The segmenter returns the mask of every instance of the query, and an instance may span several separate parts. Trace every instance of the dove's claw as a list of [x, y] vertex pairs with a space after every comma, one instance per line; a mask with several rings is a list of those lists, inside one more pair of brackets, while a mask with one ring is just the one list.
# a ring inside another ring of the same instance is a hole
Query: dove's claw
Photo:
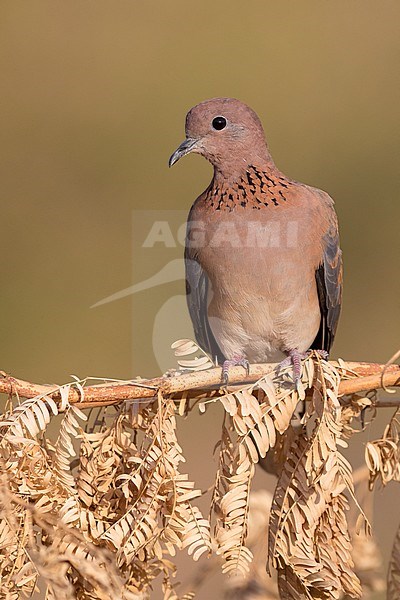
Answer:
[[250, 370], [250, 366], [249, 361], [245, 358], [241, 356], [237, 356], [229, 360], [225, 360], [222, 366], [222, 380], [225, 385], [227, 385], [229, 380], [229, 367], [238, 366], [242, 366], [246, 371], [247, 376]]

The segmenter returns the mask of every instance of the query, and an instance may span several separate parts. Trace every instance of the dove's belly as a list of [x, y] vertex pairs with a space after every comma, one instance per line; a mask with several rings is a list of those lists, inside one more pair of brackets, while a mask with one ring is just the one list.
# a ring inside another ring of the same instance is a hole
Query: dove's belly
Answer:
[[305, 351], [310, 347], [316, 336], [320, 325], [320, 310], [316, 291], [311, 290], [313, 286], [302, 283], [296, 292], [287, 292], [291, 295], [281, 301], [276, 297], [258, 295], [244, 289], [238, 289], [228, 294], [215, 294], [210, 303], [208, 312], [209, 322], [215, 338], [225, 357], [232, 358], [236, 356], [244, 356], [251, 362], [277, 362], [285, 358], [287, 350], [296, 349], [301, 352]]
[[244, 356], [251, 362], [273, 362], [281, 360], [288, 350], [296, 349], [302, 352], [308, 349], [318, 333], [321, 317], [315, 277], [316, 264], [311, 261], [301, 261], [302, 252], [308, 252], [305, 238], [295, 246], [279, 247], [279, 254], [274, 247], [227, 249], [227, 247], [213, 248], [203, 252], [200, 259], [203, 268], [207, 273], [210, 281], [209, 292], [208, 317], [213, 334], [225, 357]]

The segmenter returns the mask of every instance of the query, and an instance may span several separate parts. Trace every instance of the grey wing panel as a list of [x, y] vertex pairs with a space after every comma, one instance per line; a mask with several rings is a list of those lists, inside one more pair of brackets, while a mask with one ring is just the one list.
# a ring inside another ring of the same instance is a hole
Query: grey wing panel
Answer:
[[335, 220], [328, 232], [324, 237], [324, 250], [322, 262], [316, 272], [316, 280], [321, 313], [321, 323], [319, 331], [315, 340], [312, 345], [313, 348], [325, 350], [329, 352], [333, 342], [337, 327], [341, 308], [342, 296], [342, 282], [343, 278], [342, 261], [342, 253], [340, 249], [337, 225]]
[[191, 257], [186, 248], [185, 255], [186, 285], [187, 302], [190, 315], [193, 324], [196, 340], [202, 349], [208, 353], [214, 361], [216, 357], [220, 365], [225, 359], [215, 339], [210, 327], [207, 311], [208, 305], [207, 298], [208, 300], [209, 281], [207, 275], [195, 257]]

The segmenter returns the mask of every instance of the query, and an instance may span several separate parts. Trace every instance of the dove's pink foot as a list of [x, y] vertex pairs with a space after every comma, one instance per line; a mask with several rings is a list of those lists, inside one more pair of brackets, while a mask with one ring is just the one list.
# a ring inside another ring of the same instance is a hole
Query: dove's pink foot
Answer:
[[295, 349], [291, 350], [288, 350], [288, 356], [284, 360], [279, 363], [278, 368], [280, 370], [287, 367], [291, 365], [293, 366], [293, 378], [296, 385], [300, 381], [301, 377], [301, 361], [307, 357], [308, 353], [306, 352], [300, 352]]
[[250, 366], [249, 361], [242, 356], [235, 356], [229, 360], [225, 360], [222, 366], [222, 380], [225, 385], [229, 384], [228, 383], [229, 377], [229, 367], [237, 366], [241, 366], [245, 369], [247, 374], [249, 374]]
[[[308, 357], [312, 351], [300, 352], [295, 349], [288, 351], [288, 356], [284, 360], [279, 363], [278, 368], [279, 370], [287, 367], [293, 364], [293, 378], [296, 385], [301, 379], [301, 361]], [[327, 360], [329, 356], [328, 352], [324, 350], [314, 350], [319, 354], [322, 359]]]

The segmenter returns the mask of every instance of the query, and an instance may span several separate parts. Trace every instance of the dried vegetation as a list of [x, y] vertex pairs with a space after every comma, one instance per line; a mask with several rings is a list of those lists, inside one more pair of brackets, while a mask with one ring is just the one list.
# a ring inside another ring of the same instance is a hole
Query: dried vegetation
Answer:
[[[226, 598], [281, 600], [368, 598], [369, 593], [382, 588], [379, 551], [370, 535], [370, 505], [357, 490], [366, 477], [362, 476], [356, 487], [351, 466], [342, 453], [348, 439], [375, 415], [375, 392], [340, 398], [339, 384], [356, 376], [341, 362], [335, 366], [314, 354], [303, 362], [303, 380], [295, 389], [289, 370], [263, 375], [255, 382], [223, 388], [167, 394], [155, 389], [152, 398], [128, 400], [114, 406], [85, 411], [70, 401], [72, 388], [84, 404], [86, 382], [74, 381], [51, 392], [23, 400], [10, 393], [5, 413], [0, 418], [0, 597], [9, 600], [34, 596], [40, 588], [48, 599], [150, 599], [159, 581], [166, 600], [191, 600], [207, 574], [219, 568], [225, 573]], [[196, 410], [212, 410], [212, 403], [221, 403], [225, 410], [218, 444], [215, 482], [211, 486], [209, 515], [203, 515], [196, 502], [202, 494], [184, 471], [185, 459], [177, 437], [177, 420]], [[371, 487], [379, 480], [385, 486], [391, 479], [399, 481], [400, 423], [397, 411], [380, 440], [366, 444], [366, 459]], [[185, 550], [196, 561], [201, 558], [196, 576], [186, 590], [175, 583], [175, 552]], [[187, 369], [207, 369], [213, 366], [192, 342], [185, 340], [174, 344], [181, 366]], [[278, 477], [273, 499], [265, 492], [250, 492], [258, 461]], [[388, 599], [400, 598], [400, 538], [397, 534], [389, 570]], [[57, 423], [57, 437], [49, 434], [49, 422]], [[272, 579], [265, 573], [266, 562]]]

